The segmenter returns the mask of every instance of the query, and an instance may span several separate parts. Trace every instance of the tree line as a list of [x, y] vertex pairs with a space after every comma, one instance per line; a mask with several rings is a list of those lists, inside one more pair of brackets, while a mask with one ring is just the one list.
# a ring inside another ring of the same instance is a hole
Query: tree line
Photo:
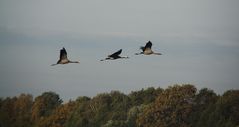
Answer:
[[64, 104], [57, 93], [53, 92], [45, 92], [35, 98], [29, 94], [22, 94], [16, 97], [0, 98], [0, 127], [176, 127], [239, 127], [239, 90], [229, 90], [220, 95], [218, 95], [212, 90], [204, 88], [197, 90], [195, 86], [188, 84], [184, 84], [182, 85], [178, 85], [170, 86], [166, 89], [150, 87], [146, 89], [142, 89], [138, 91], [133, 91], [129, 94], [125, 94], [118, 91], [112, 91], [109, 93], [102, 93], [92, 98], [84, 96], [80, 96], [75, 100], [71, 100]]

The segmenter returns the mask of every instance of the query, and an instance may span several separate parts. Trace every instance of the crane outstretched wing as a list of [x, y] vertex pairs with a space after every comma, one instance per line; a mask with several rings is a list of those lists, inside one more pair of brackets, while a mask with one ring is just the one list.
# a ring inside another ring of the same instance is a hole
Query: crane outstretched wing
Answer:
[[67, 53], [64, 47], [60, 50], [60, 60], [65, 59], [67, 59]]
[[149, 48], [151, 49], [152, 45], [151, 41], [148, 41], [146, 44], [144, 49]]
[[146, 49], [144, 48], [146, 47], [142, 46], [139, 48], [143, 51]]
[[110, 57], [119, 56], [121, 54], [122, 50], [121, 48], [120, 50], [119, 50], [116, 52], [108, 56]]

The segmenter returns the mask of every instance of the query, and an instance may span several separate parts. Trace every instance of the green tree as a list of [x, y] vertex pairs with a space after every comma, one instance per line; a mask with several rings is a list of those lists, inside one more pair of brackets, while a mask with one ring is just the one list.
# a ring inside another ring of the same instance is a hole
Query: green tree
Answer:
[[223, 95], [217, 99], [216, 103], [209, 103], [208, 107], [205, 108], [200, 115], [200, 118], [196, 125], [196, 127], [204, 126], [205, 127], [210, 127], [214, 126], [219, 127], [234, 127], [239, 125], [239, 119], [238, 121], [239, 115], [239, 90], [231, 90], [226, 92]]
[[65, 127], [90, 127], [89, 119], [92, 119], [93, 115], [92, 116], [93, 112], [91, 109], [90, 102], [91, 99], [88, 97], [82, 96], [84, 97], [78, 97], [75, 102], [75, 108], [73, 108], [71, 113], [70, 113], [67, 121], [66, 122]]
[[130, 101], [129, 97], [124, 94], [119, 92], [120, 91], [112, 91], [111, 93], [107, 93], [98, 95], [92, 99], [90, 104], [95, 117], [94, 116], [93, 121], [94, 125], [102, 126], [103, 125], [108, 121], [110, 120], [117, 121], [125, 121], [127, 118], [127, 112], [130, 107]]
[[107, 121], [107, 123], [101, 127], [128, 127], [126, 123], [124, 122], [126, 121], [112, 120], [108, 120], [110, 121]]
[[127, 114], [127, 119], [126, 123], [128, 127], [136, 127], [137, 125], [136, 121], [139, 116], [144, 114], [143, 113], [143, 112], [145, 108], [147, 108], [148, 105], [142, 104], [139, 106], [134, 106], [130, 108]]
[[52, 114], [47, 117], [43, 120], [37, 125], [44, 127], [64, 127], [66, 125], [66, 121], [69, 120], [70, 115], [72, 112], [74, 108], [75, 110], [76, 105], [75, 102], [70, 101], [70, 102], [67, 103], [59, 106], [57, 107], [56, 108], [52, 113]]
[[148, 87], [150, 88], [139, 90], [141, 91], [134, 91], [129, 94], [129, 97], [131, 100], [132, 105], [136, 105], [147, 104], [152, 103], [156, 98], [163, 90], [164, 89], [159, 88], [155, 89], [154, 87]]
[[216, 101], [217, 103], [218, 97], [214, 91], [212, 90], [206, 89], [208, 88], [204, 88], [199, 91], [199, 92], [195, 97], [195, 101], [194, 99], [195, 104], [193, 108], [193, 114], [191, 118], [191, 122], [193, 127], [197, 127], [206, 126], [206, 122], [209, 118], [210, 113], [208, 113], [214, 110], [215, 106]]
[[226, 92], [225, 92], [222, 97], [220, 101], [221, 105], [218, 110], [220, 110], [221, 111], [223, 116], [225, 116], [225, 118], [229, 120], [235, 125], [239, 125], [239, 118], [238, 120], [239, 116], [239, 90], [230, 90]]
[[178, 86], [180, 85], [176, 85], [168, 88], [161, 93], [153, 104], [149, 105], [149, 107], [145, 109], [143, 114], [137, 119], [137, 122], [138, 126], [151, 127], [175, 127], [173, 126], [182, 127], [186, 127], [190, 126], [189, 119], [190, 114], [191, 116], [193, 104], [192, 100], [194, 97], [196, 92], [196, 88], [194, 86], [190, 85], [186, 85]]
[[75, 110], [70, 119], [67, 123], [67, 126], [76, 127], [76, 126], [89, 127], [100, 127], [104, 125], [109, 121], [112, 120], [114, 124], [119, 122], [120, 124], [122, 121], [126, 121], [127, 117], [127, 112], [130, 107], [130, 99], [125, 95], [124, 94], [117, 91], [113, 91], [110, 93], [105, 93], [99, 94], [91, 99], [82, 98], [78, 99], [80, 102], [78, 106]]
[[35, 100], [32, 107], [32, 115], [31, 117], [32, 121], [36, 123], [37, 124], [41, 123], [45, 118], [52, 114], [55, 109], [62, 103], [62, 101], [59, 97], [59, 95], [53, 92], [46, 92], [41, 95], [35, 98]]

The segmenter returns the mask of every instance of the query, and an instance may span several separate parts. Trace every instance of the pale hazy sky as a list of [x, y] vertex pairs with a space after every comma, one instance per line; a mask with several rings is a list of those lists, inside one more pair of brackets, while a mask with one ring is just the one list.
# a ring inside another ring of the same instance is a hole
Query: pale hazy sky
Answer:
[[[0, 97], [15, 96], [21, 93], [29, 93], [37, 96], [46, 91], [53, 91], [59, 94], [64, 100], [73, 99], [79, 96], [94, 96], [99, 93], [117, 90], [127, 93], [152, 86], [165, 88], [169, 85], [187, 83], [193, 84], [199, 89], [205, 87], [209, 88], [220, 94], [229, 89], [239, 89], [239, 0], [147, 0], [122, 0], [118, 1], [112, 0], [22, 0], [0, 0]], [[139, 52], [139, 46], [144, 45], [148, 40], [152, 41], [154, 50], [163, 54], [162, 56], [135, 56], [134, 53]], [[76, 60], [80, 60], [80, 64], [59, 65], [53, 67], [49, 65], [57, 62], [60, 50], [63, 46], [67, 49], [69, 59]], [[123, 50], [122, 55], [128, 55], [130, 59], [100, 62], [99, 60], [122, 48]]]

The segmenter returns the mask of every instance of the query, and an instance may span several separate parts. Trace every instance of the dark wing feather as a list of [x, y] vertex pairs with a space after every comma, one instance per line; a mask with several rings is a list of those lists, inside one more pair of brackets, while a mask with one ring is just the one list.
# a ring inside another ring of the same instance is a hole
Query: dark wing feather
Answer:
[[65, 59], [67, 59], [67, 53], [64, 47], [60, 50], [60, 60]]
[[151, 49], [152, 45], [151, 41], [148, 41], [146, 44], [144, 49], [149, 48]]
[[148, 48], [150, 48], [151, 50], [152, 45], [151, 41], [147, 41], [149, 42], [145, 45], [145, 49]]
[[139, 48], [143, 51], [146, 49], [144, 48], [146, 47], [142, 46]]
[[121, 54], [122, 50], [121, 48], [120, 50], [110, 55], [109, 56], [109, 57], [113, 57], [118, 56]]

